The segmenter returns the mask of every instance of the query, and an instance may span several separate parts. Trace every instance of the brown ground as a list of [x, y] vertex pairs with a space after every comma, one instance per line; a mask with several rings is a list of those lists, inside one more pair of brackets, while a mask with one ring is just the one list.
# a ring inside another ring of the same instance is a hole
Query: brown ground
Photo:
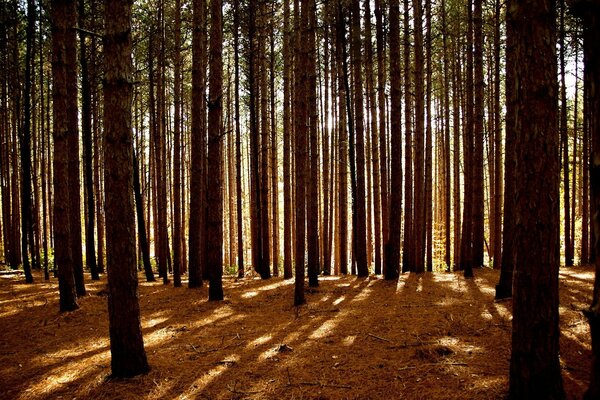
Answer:
[[[38, 274], [34, 285], [25, 285], [19, 275], [0, 275], [0, 399], [7, 399], [332, 399], [501, 399], [506, 393], [510, 352], [511, 318], [511, 301], [494, 302], [493, 295], [498, 272], [478, 269], [475, 280], [466, 281], [457, 273], [403, 275], [397, 284], [372, 277], [363, 281], [352, 277], [321, 278], [321, 287], [307, 294], [308, 305], [297, 309], [292, 306], [293, 282], [276, 278], [266, 281], [225, 279], [226, 301], [217, 303], [207, 303], [207, 287], [197, 291], [154, 283], [142, 283], [140, 289], [143, 330], [151, 373], [129, 380], [108, 380], [110, 363], [106, 298], [101, 291], [105, 282], [87, 284], [90, 295], [80, 300], [81, 310], [59, 315], [56, 279], [46, 284]], [[589, 268], [561, 269], [561, 358], [565, 388], [569, 398], [580, 399], [587, 385], [590, 362], [589, 328], [580, 311], [590, 300], [593, 275]]]

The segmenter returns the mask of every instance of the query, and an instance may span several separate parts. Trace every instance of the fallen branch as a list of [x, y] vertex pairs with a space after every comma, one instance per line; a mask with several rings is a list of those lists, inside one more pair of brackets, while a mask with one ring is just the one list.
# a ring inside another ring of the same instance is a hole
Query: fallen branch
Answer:
[[375, 335], [371, 333], [368, 333], [368, 336], [390, 343], [392, 342], [388, 339]]
[[419, 342], [405, 343], [401, 345], [388, 346], [388, 349], [399, 349], [412, 347], [416, 347], [430, 345], [438, 344], [438, 342], [436, 341], [421, 341]]

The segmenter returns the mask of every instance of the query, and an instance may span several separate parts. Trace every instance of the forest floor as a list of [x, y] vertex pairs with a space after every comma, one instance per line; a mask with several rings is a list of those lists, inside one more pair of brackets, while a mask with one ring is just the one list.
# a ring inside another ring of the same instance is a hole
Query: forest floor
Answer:
[[[144, 339], [151, 370], [148, 374], [127, 380], [109, 379], [110, 367], [107, 302], [104, 280], [86, 285], [90, 294], [80, 300], [80, 310], [59, 314], [57, 280], [45, 282], [40, 274], [34, 275], [37, 283], [27, 286], [20, 275], [0, 274], [0, 399], [402, 399], [500, 399], [505, 396], [508, 383], [511, 330], [511, 300], [494, 302], [494, 289], [499, 272], [486, 269], [475, 271], [476, 279], [466, 281], [460, 273], [404, 274], [396, 284], [379, 278], [329, 277], [320, 279], [320, 287], [306, 292], [307, 305], [297, 308], [292, 306], [293, 282], [275, 278], [269, 280], [224, 278], [226, 300], [222, 302], [207, 302], [207, 287], [196, 290], [143, 282], [139, 285]], [[570, 399], [580, 399], [587, 386], [591, 354], [588, 324], [580, 311], [588, 305], [592, 290], [593, 272], [591, 268], [573, 267], [560, 270], [561, 360], [564, 385]]]

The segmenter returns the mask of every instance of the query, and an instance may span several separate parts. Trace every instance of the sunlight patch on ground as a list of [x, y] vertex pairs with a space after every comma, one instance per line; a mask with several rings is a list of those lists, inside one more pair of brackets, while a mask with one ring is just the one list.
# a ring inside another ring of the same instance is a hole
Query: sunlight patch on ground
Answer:
[[312, 332], [309, 336], [310, 339], [318, 339], [326, 336], [336, 327], [337, 323], [333, 320], [327, 320], [319, 327]]
[[589, 272], [576, 272], [565, 269], [561, 269], [559, 273], [561, 275], [567, 277], [575, 278], [579, 279], [593, 283], [594, 279], [594, 273], [595, 273], [594, 269], [590, 269]]
[[[186, 391], [177, 397], [179, 399], [191, 399], [202, 398], [201, 394], [208, 384], [209, 384], [230, 367], [240, 361], [240, 355], [233, 353], [220, 360], [217, 366], [211, 369], [195, 381], [190, 386]], [[167, 391], [163, 391], [162, 396], [153, 392], [153, 393], [147, 397], [151, 399], [165, 398]]]
[[335, 300], [333, 301], [332, 305], [336, 306], [343, 302], [347, 296], [343, 295], [341, 296]]
[[148, 328], [152, 328], [168, 320], [168, 318], [162, 317], [154, 317], [156, 318], [144, 319], [142, 325], [144, 329]]
[[[81, 358], [77, 361], [73, 361], [62, 363], [56, 367], [48, 370], [45, 375], [44, 379], [28, 387], [19, 398], [23, 399], [42, 398], [40, 399], [53, 398], [52, 393], [64, 386], [68, 386], [72, 382], [82, 378], [82, 376], [91, 375], [95, 373], [103, 373], [104, 370], [98, 370], [98, 367], [109, 362], [110, 353], [108, 349], [90, 357]], [[33, 397], [30, 393], [34, 393]]]
[[267, 343], [273, 339], [271, 338], [273, 338], [271, 334], [265, 334], [252, 341], [248, 343], [247, 348], [256, 347], [263, 344]]
[[494, 303], [493, 304], [493, 308], [494, 307], [499, 316], [508, 321], [512, 320], [512, 311], [508, 309], [508, 307], [502, 303], [496, 302]]
[[241, 295], [240, 297], [247, 299], [255, 297], [259, 294], [259, 292], [255, 290], [251, 291], [248, 291], [242, 294]]

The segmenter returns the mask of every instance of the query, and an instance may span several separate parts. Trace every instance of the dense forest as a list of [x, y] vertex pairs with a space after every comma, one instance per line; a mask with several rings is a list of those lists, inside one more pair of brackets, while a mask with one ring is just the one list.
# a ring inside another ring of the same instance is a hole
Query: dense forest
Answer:
[[[378, 307], [345, 303], [364, 329], [406, 319], [414, 307], [428, 308], [421, 317], [454, 319], [457, 314], [434, 309], [450, 298], [502, 309], [512, 316], [500, 324], [507, 351], [500, 391], [463, 392], [462, 398], [561, 399], [585, 392], [585, 399], [600, 399], [600, 257], [600, 95], [600, 1], [596, 0], [269, 0], [2, 0], [0, 7], [0, 245], [1, 281], [0, 320], [8, 337], [38, 308], [44, 331], [50, 317], [58, 325], [51, 335], [67, 330], [70, 323], [83, 324], [93, 310], [108, 329], [95, 339], [110, 351], [110, 379], [147, 376], [159, 368], [147, 351], [147, 333], [158, 307], [185, 319], [169, 333], [174, 340], [195, 322], [241, 317], [260, 302], [266, 310], [251, 311], [266, 335], [284, 318], [327, 318], [347, 296], [359, 299], [358, 289], [379, 292]], [[313, 381], [332, 369], [303, 360], [292, 363], [295, 374], [305, 367], [314, 377], [298, 383], [280, 367], [279, 389], [214, 386], [207, 398], [348, 398], [359, 383]], [[570, 373], [559, 347], [575, 325], [563, 326], [569, 301], [578, 296], [579, 323], [587, 383], [577, 393], [562, 377]], [[419, 348], [420, 365], [395, 368], [419, 376], [418, 368], [439, 366], [437, 359], [460, 351], [439, 340], [429, 354]], [[414, 346], [396, 330], [393, 337], [366, 331], [366, 338], [388, 346], [384, 357], [393, 360]], [[191, 347], [194, 357], [242, 346], [224, 339], [243, 340], [235, 324], [228, 326], [212, 349]], [[29, 346], [25, 332], [19, 343], [0, 338], [0, 373], [10, 375], [15, 346]], [[357, 392], [356, 398], [402, 396], [381, 377], [378, 391]], [[0, 398], [57, 397], [53, 391], [18, 397], [0, 377]], [[442, 323], [421, 320], [417, 346]], [[216, 360], [221, 371], [244, 362], [232, 357]], [[181, 391], [146, 393], [145, 399], [184, 396]], [[274, 351], [278, 361], [294, 348], [283, 342]], [[31, 382], [42, 378], [43, 361], [38, 372], [28, 371]], [[444, 368], [466, 367], [468, 362], [443, 362]], [[435, 394], [424, 398], [457, 398], [458, 394]], [[467, 285], [469, 295], [452, 289], [454, 285]], [[114, 398], [135, 396], [135, 392], [114, 393]], [[86, 347], [62, 358], [80, 357]], [[146, 383], [161, 388], [154, 375]], [[418, 392], [404, 392], [408, 398], [420, 398]], [[481, 346], [495, 353], [483, 336]]]

